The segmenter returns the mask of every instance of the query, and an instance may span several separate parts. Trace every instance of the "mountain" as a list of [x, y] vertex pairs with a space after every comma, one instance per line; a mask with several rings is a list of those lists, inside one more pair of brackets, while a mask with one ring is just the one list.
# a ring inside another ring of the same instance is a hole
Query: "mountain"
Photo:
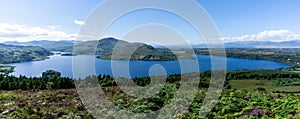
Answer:
[[41, 47], [35, 46], [20, 46], [10, 45], [0, 44], [0, 64], [10, 63], [14, 63], [28, 61], [40, 60], [44, 60], [44, 59], [48, 58], [48, 56], [52, 54], [52, 53]]
[[64, 52], [68, 49], [72, 48], [74, 44], [75, 41], [73, 40], [68, 40], [56, 41], [40, 40], [42, 41], [37, 41], [21, 42], [15, 42], [17, 41], [9, 42], [5, 42], [2, 44], [10, 45], [27, 46], [39, 46], [44, 48], [50, 51], [59, 51]]
[[[176, 57], [171, 51], [167, 50], [162, 50], [156, 49], [150, 45], [149, 45], [142, 43], [132, 43], [121, 40], [120, 40], [113, 38], [104, 38], [104, 39], [92, 41], [81, 42], [77, 44], [75, 44], [75, 50], [73, 53], [77, 55], [78, 54], [94, 54], [98, 55], [98, 58], [110, 60], [110, 59], [117, 60], [149, 60], [161, 61], [172, 60], [176, 60]], [[90, 48], [97, 44], [98, 44], [96, 50], [96, 51]]]

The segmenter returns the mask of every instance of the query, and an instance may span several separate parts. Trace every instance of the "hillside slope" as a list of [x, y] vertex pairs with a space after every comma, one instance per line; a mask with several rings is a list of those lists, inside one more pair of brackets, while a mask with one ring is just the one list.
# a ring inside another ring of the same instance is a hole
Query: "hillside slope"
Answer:
[[[96, 54], [99, 58], [109, 60], [111, 59], [116, 60], [138, 60], [157, 61], [161, 61], [176, 60], [176, 57], [171, 51], [167, 50], [159, 50], [149, 45], [141, 43], [131, 43], [113, 38], [107, 38], [96, 41], [98, 40], [92, 41], [88, 41], [79, 43], [75, 45], [76, 49], [75, 48], [74, 54], [78, 55], [79, 54]], [[96, 51], [91, 48], [96, 44], [98, 44], [96, 50]]]
[[3, 44], [9, 45], [26, 46], [39, 46], [44, 48], [49, 51], [59, 51], [64, 52], [68, 49], [72, 48], [74, 44], [74, 41], [63, 40], [61, 41], [56, 41], [40, 40], [42, 41], [37, 41], [21, 42], [14, 41], [12, 42], [4, 42]]
[[28, 61], [41, 60], [43, 60], [47, 58], [47, 56], [51, 55], [52, 53], [43, 48], [35, 46], [20, 46], [8, 45], [0, 44], [0, 64], [13, 63]]

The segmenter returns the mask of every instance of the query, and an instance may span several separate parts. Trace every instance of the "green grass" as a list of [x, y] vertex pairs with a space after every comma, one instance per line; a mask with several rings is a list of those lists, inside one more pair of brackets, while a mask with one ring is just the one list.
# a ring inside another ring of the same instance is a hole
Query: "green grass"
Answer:
[[300, 73], [300, 71], [289, 71], [295, 73]]
[[0, 75], [2, 75], [10, 73], [14, 71], [14, 67], [10, 66], [0, 65]]
[[296, 92], [300, 91], [300, 86], [277, 86], [275, 81], [269, 80], [232, 80], [228, 82], [230, 83], [229, 84], [233, 89], [244, 90], [250, 91], [254, 91], [258, 88], [262, 88], [266, 89], [266, 91], [274, 92], [278, 91], [283, 92], [281, 91], [288, 92]]

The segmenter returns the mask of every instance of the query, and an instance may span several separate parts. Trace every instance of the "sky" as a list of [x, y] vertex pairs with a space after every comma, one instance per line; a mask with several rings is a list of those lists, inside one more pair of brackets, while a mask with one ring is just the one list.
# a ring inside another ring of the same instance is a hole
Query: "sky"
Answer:
[[[207, 12], [218, 28], [222, 40], [226, 42], [247, 41], [271, 41], [278, 42], [294, 40], [300, 40], [300, 6], [299, 8], [300, 0], [197, 0], [197, 3], [201, 5]], [[78, 34], [82, 25], [86, 25], [85, 20], [89, 15], [103, 0], [0, 0], [0, 42], [11, 41], [15, 41], [50, 40], [76, 40]], [[107, 31], [103, 36], [108, 37], [125, 38], [124, 34], [134, 31], [134, 28], [138, 28], [148, 24], [159, 24], [170, 27], [171, 30], [174, 30], [183, 35], [185, 39], [190, 41], [193, 43], [201, 43], [201, 37], [192, 26], [181, 18], [173, 14], [164, 11], [156, 10], [146, 9], [127, 14], [119, 18]], [[167, 40], [173, 39], [172, 35], [165, 35]], [[197, 15], [197, 11], [193, 14]], [[169, 3], [175, 6], [176, 4]]]

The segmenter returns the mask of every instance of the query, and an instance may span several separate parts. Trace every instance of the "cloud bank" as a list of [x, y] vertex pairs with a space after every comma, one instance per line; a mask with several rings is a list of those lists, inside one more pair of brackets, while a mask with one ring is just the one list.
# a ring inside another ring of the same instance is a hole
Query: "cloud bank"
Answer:
[[70, 34], [63, 31], [58, 30], [59, 27], [61, 27], [56, 25], [50, 26], [31, 26], [15, 24], [0, 23], [0, 42], [11, 41], [16, 41], [23, 42], [35, 40], [56, 40], [54, 41], [63, 40], [72, 40], [76, 39], [77, 35], [78, 34]]
[[[56, 25], [36, 26], [30, 26], [26, 25], [14, 24], [0, 23], [0, 44], [1, 42], [12, 41], [16, 41], [23, 42], [37, 40], [52, 40], [56, 41], [63, 40], [74, 40], [77, 38], [77, 34], [73, 34], [69, 33], [59, 30], [60, 26]], [[287, 30], [267, 30], [256, 34], [246, 35], [235, 37], [226, 37], [220, 38], [225, 42], [235, 42], [254, 41], [264, 41], [281, 42], [286, 41], [299, 40], [300, 42], [300, 35]], [[75, 20], [74, 23], [79, 25], [83, 25], [85, 24], [83, 21]], [[85, 35], [87, 36], [82, 36], [79, 38], [86, 39], [91, 39], [91, 35]]]
[[300, 40], [300, 35], [289, 31], [287, 30], [268, 30], [261, 32], [257, 34], [245, 35], [237, 37], [225, 37], [221, 39], [225, 42], [235, 42], [252, 41], [267, 41], [278, 42], [289, 41], [296, 40]]

